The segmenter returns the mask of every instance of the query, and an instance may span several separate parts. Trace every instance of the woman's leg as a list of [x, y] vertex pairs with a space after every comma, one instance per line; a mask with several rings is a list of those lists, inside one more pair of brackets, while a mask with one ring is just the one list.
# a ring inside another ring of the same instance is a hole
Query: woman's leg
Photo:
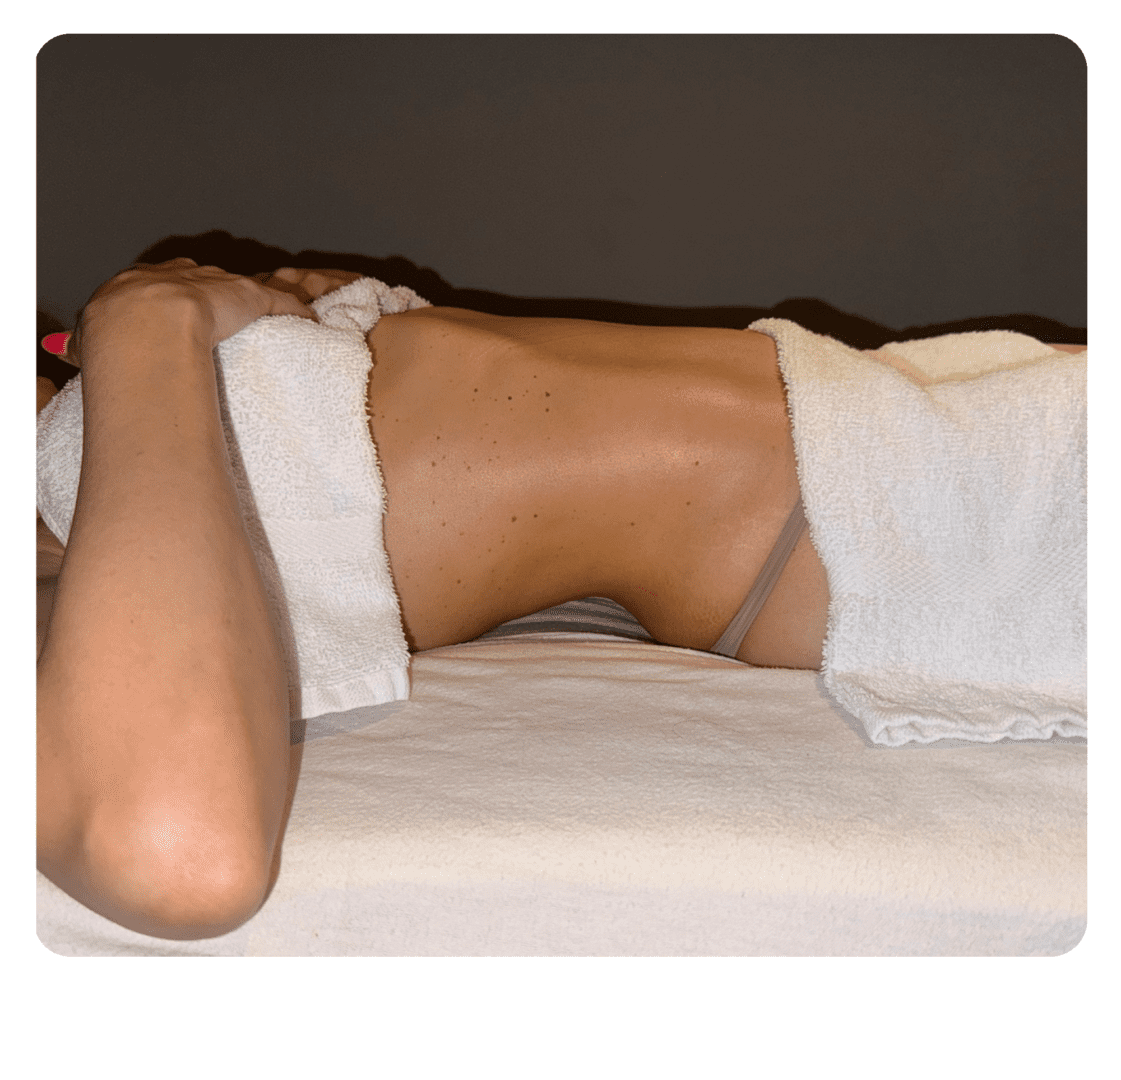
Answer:
[[198, 305], [165, 288], [140, 295], [141, 304], [114, 300], [82, 333], [85, 450], [77, 505], [38, 668], [38, 851], [41, 870], [74, 898], [124, 926], [161, 937], [203, 937], [231, 930], [255, 911], [267, 891], [289, 782], [288, 694], [282, 656], [228, 467], [211, 354], [214, 319], [198, 321]]

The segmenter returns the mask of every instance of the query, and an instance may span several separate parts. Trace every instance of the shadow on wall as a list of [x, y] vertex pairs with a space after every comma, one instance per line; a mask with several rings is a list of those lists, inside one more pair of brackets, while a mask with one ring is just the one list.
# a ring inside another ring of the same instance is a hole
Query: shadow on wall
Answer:
[[[459, 307], [496, 315], [585, 319], [635, 325], [744, 328], [756, 319], [767, 317], [789, 319], [814, 332], [830, 336], [858, 349], [877, 348], [891, 341], [930, 337], [948, 333], [1000, 329], [1017, 331], [1054, 344], [1086, 344], [1087, 330], [1026, 313], [977, 317], [934, 325], [893, 328], [839, 310], [817, 298], [789, 298], [771, 307], [725, 307], [691, 308], [662, 307], [583, 298], [561, 299], [516, 297], [482, 290], [458, 289], [448, 284], [435, 270], [418, 266], [403, 256], [379, 258], [358, 254], [307, 250], [296, 253], [217, 230], [193, 236], [170, 236], [139, 253], [136, 262], [155, 263], [188, 256], [201, 265], [217, 265], [230, 272], [249, 276], [283, 266], [342, 269], [373, 277], [392, 285], [406, 285], [435, 305]], [[37, 374], [51, 379], [60, 389], [78, 370], [37, 345]], [[37, 343], [48, 334], [70, 329], [40, 310], [37, 320]]]

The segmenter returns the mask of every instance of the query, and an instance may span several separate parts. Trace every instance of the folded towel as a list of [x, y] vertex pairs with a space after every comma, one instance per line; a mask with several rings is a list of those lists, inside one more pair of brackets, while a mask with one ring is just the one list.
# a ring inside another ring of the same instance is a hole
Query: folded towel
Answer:
[[[242, 512], [267, 593], [277, 615], [292, 691], [293, 720], [409, 697], [408, 651], [382, 536], [385, 492], [366, 414], [367, 379], [372, 360], [364, 337], [381, 316], [428, 305], [411, 290], [364, 277], [323, 296], [312, 305], [320, 322], [287, 315], [261, 318], [218, 346], [216, 367], [223, 425]], [[81, 465], [82, 431], [81, 376], [75, 377], [39, 415], [37, 444], [37, 503], [45, 524], [65, 543], [69, 535]]]
[[[890, 745], [952, 737], [983, 742], [1086, 735], [1086, 358], [1058, 352], [1025, 335], [1003, 332], [958, 334], [885, 346], [879, 353], [863, 353], [784, 320], [763, 319], [750, 327], [774, 337], [788, 394], [800, 484], [812, 541], [826, 569], [831, 594], [822, 678], [831, 695], [863, 723], [873, 742]], [[920, 382], [881, 360], [896, 357], [925, 376]]]

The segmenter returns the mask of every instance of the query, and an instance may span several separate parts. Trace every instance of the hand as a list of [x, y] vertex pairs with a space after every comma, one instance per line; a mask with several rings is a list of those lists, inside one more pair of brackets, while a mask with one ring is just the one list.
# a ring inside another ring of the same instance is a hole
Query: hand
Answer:
[[282, 267], [273, 272], [255, 275], [255, 279], [269, 287], [289, 292], [308, 303], [333, 290], [360, 278], [362, 274], [341, 270]]
[[200, 267], [191, 259], [181, 258], [155, 265], [139, 264], [113, 277], [95, 292], [81, 314], [76, 334], [67, 342], [65, 360], [80, 367], [81, 359], [110, 327], [123, 328], [162, 317], [173, 319], [189, 318], [211, 349], [264, 315], [288, 314], [315, 320], [315, 315], [292, 289], [276, 287], [287, 279], [280, 279], [276, 285], [254, 278], [232, 274], [213, 266]]
[[36, 382], [37, 386], [37, 402], [36, 409], [37, 415], [59, 391], [51, 379], [41, 376], [37, 376]]

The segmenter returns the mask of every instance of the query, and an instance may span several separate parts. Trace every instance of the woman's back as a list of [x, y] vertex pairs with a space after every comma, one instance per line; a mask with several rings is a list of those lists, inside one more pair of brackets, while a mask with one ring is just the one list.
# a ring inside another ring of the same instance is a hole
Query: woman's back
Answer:
[[[773, 340], [763, 334], [714, 328], [637, 327], [577, 320], [505, 318], [450, 308], [425, 308], [384, 317], [367, 336], [375, 360], [369, 383], [370, 421], [389, 498], [384, 537], [411, 645], [420, 649], [465, 640], [509, 618], [579, 596], [605, 595], [627, 606], [660, 641], [703, 649], [715, 643], [748, 591], [799, 495], [788, 418]], [[823, 570], [805, 537], [738, 655], [755, 663], [818, 666], [828, 597]]]

